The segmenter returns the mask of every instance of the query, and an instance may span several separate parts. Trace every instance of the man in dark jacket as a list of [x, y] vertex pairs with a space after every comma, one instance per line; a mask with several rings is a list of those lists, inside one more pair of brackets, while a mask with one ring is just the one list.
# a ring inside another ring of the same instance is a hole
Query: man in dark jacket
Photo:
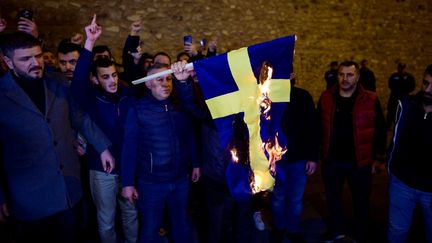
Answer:
[[[80, 55], [75, 69], [71, 86], [71, 90], [76, 99], [85, 110], [106, 135], [112, 143], [110, 150], [118, 163], [111, 173], [106, 173], [101, 166], [100, 160], [94, 147], [90, 145], [87, 149], [88, 155], [89, 178], [91, 194], [96, 208], [99, 235], [102, 243], [116, 243], [118, 238], [115, 225], [117, 208], [119, 209], [122, 220], [122, 227], [126, 243], [136, 243], [138, 235], [138, 227], [137, 212], [134, 204], [130, 203], [120, 195], [121, 191], [120, 164], [124, 126], [127, 112], [131, 103], [130, 92], [119, 82], [118, 73], [114, 64], [108, 56], [104, 57], [96, 57], [94, 63], [92, 50], [96, 41], [102, 33], [101, 27], [96, 24], [96, 16], [94, 16], [92, 23], [84, 28], [87, 36], [84, 47]], [[89, 79], [91, 66], [94, 66], [92, 71], [94, 79], [97, 85], [93, 86]]]
[[287, 151], [282, 158], [282, 160], [276, 163], [275, 186], [273, 190], [272, 201], [272, 216], [274, 225], [274, 229], [271, 235], [271, 243], [283, 242], [285, 235], [289, 238], [291, 242], [303, 242], [300, 226], [303, 206], [303, 196], [307, 180], [307, 175], [312, 175], [316, 170], [318, 159], [318, 125], [315, 105], [311, 95], [306, 90], [294, 87], [295, 79], [293, 73], [290, 78], [292, 86], [291, 85], [290, 101], [287, 105], [282, 116], [281, 127], [284, 135], [287, 141]]
[[425, 225], [425, 231], [427, 235], [427, 242], [432, 242], [432, 179], [431, 175], [432, 167], [430, 152], [432, 145], [432, 64], [426, 68], [423, 79], [422, 90], [414, 96], [404, 96], [399, 102], [396, 114], [396, 118], [393, 139], [389, 150], [388, 159], [388, 168], [390, 176], [389, 189], [389, 223], [388, 240], [390, 243], [401, 242], [406, 242], [412, 220], [414, 209], [418, 203], [421, 208], [423, 213]]
[[355, 225], [355, 236], [357, 241], [363, 242], [367, 239], [368, 211], [369, 197], [371, 188], [372, 166], [376, 160], [385, 153], [386, 143], [386, 131], [385, 120], [379, 100], [375, 93], [363, 89], [361, 85], [357, 85], [359, 77], [359, 67], [357, 63], [350, 61], [340, 63], [338, 74], [338, 84], [322, 93], [318, 105], [321, 133], [321, 144], [322, 174], [325, 187], [327, 204], [330, 214], [331, 231], [334, 241], [350, 242], [345, 232], [342, 199], [342, 193], [345, 180], [347, 180], [353, 197]]
[[2, 36], [0, 46], [10, 71], [0, 79], [0, 144], [2, 151], [1, 166], [3, 170], [0, 181], [5, 183], [0, 183], [0, 220], [4, 220], [8, 213], [15, 221], [17, 242], [77, 242], [78, 210], [82, 196], [82, 192], [80, 182], [78, 158], [73, 149], [73, 143], [74, 135], [72, 127], [86, 136], [89, 142], [99, 153], [104, 169], [109, 173], [114, 166], [114, 160], [107, 148], [110, 144], [108, 140], [98, 128], [93, 124], [88, 116], [77, 109], [78, 107], [71, 97], [68, 90], [58, 77], [44, 72], [44, 66], [41, 47], [39, 41], [29, 34], [23, 33], [13, 33]]
[[[198, 181], [200, 174], [196, 149], [196, 142], [193, 134], [191, 118], [182, 104], [174, 100], [171, 94], [173, 89], [173, 77], [169, 74], [146, 82], [149, 93], [138, 101], [129, 111], [126, 120], [124, 144], [122, 154], [122, 169], [121, 173], [123, 189], [122, 195], [132, 202], [138, 198], [138, 207], [141, 215], [140, 242], [159, 242], [158, 230], [162, 222], [165, 203], [167, 204], [171, 225], [172, 237], [175, 243], [180, 242], [191, 243], [191, 233], [187, 214], [189, 183], [189, 170], [192, 163], [192, 181]], [[172, 68], [180, 85], [192, 85], [183, 81], [188, 79], [189, 75], [184, 66], [186, 62], [172, 64]], [[149, 75], [161, 72], [168, 69], [167, 65], [155, 64], [149, 70]]]
[[376, 92], [376, 80], [374, 72], [368, 67], [368, 61], [365, 59], [361, 61], [360, 75], [359, 82], [363, 87], [365, 89], [374, 92]]

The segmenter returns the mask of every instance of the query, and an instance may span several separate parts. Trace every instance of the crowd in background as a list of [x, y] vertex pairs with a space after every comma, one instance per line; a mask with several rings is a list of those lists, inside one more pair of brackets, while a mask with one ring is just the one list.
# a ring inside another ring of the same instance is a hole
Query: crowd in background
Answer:
[[[178, 54], [174, 62], [165, 51], [143, 50], [140, 34], [143, 21], [133, 21], [123, 49], [121, 65], [115, 61], [108, 46], [96, 44], [104, 29], [97, 24], [96, 14], [84, 29], [85, 33], [67, 37], [58, 44], [57, 50], [45, 50], [33, 18], [23, 15], [18, 20], [18, 31], [4, 34], [7, 22], [0, 18], [0, 108], [0, 221], [11, 224], [16, 242], [164, 242], [253, 242], [255, 230], [270, 229], [269, 242], [305, 242], [301, 226], [304, 193], [308, 175], [314, 174], [320, 165], [330, 219], [326, 242], [371, 242], [368, 230], [370, 196], [372, 188], [372, 174], [386, 165], [389, 176], [389, 199], [388, 242], [406, 242], [414, 209], [418, 203], [424, 215], [428, 243], [432, 241], [432, 182], [429, 150], [432, 146], [432, 65], [426, 67], [419, 92], [413, 94], [416, 84], [414, 77], [406, 71], [406, 64], [400, 62], [388, 81], [390, 96], [385, 113], [376, 93], [376, 78], [365, 59], [359, 64], [353, 61], [333, 61], [324, 76], [326, 87], [316, 105], [308, 91], [295, 86], [294, 69], [291, 75], [290, 101], [284, 110], [280, 126], [287, 140], [287, 151], [276, 164], [274, 173], [275, 187], [271, 192], [261, 192], [241, 201], [232, 197], [226, 182], [226, 170], [230, 153], [219, 145], [219, 133], [204, 100], [196, 73], [185, 64], [217, 55], [217, 40], [197, 44], [185, 38], [184, 51]], [[342, 193], [346, 181], [353, 197], [354, 229], [346, 229], [344, 221]], [[242, 118], [238, 116], [233, 126], [236, 143], [249, 134]], [[136, 86], [131, 81], [169, 69], [174, 71]], [[271, 220], [265, 220], [261, 214], [264, 205], [271, 211]], [[200, 209], [205, 220], [193, 216]], [[270, 193], [270, 204], [262, 203]], [[388, 131], [392, 134], [391, 142], [387, 142]]]

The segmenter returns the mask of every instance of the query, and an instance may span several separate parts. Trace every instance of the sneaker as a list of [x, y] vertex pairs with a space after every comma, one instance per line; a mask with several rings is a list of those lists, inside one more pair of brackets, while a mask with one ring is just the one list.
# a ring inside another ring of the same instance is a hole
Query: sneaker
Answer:
[[254, 220], [256, 228], [261, 231], [265, 230], [265, 225], [262, 219], [261, 212], [257, 211], [259, 212], [255, 212], [253, 215]]

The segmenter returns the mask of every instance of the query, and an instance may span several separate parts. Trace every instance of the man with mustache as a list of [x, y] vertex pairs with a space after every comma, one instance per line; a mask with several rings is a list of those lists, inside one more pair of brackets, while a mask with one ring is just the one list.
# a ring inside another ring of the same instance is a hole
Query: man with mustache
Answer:
[[82, 194], [79, 163], [77, 155], [73, 149], [74, 129], [85, 135], [91, 145], [98, 151], [103, 168], [109, 173], [114, 168], [115, 162], [108, 149], [111, 144], [105, 136], [91, 121], [88, 115], [79, 110], [77, 105], [72, 98], [67, 87], [60, 81], [61, 77], [53, 73], [44, 73], [44, 65], [40, 43], [35, 37], [23, 32], [17, 32], [0, 36], [0, 47], [6, 63], [10, 69], [0, 80], [0, 146], [2, 150], [0, 182], [0, 221], [4, 221], [10, 217], [13, 221], [16, 242], [78, 242], [79, 226], [79, 217], [81, 213], [82, 199]]
[[66, 77], [70, 84], [71, 80], [72, 82], [74, 72], [76, 65], [78, 59], [81, 51], [81, 46], [74, 43], [69, 42], [65, 41], [63, 41], [59, 44], [57, 52], [58, 58], [58, 65], [61, 73]]
[[[192, 243], [191, 232], [187, 211], [188, 204], [189, 184], [190, 179], [194, 182], [198, 181], [200, 174], [196, 145], [191, 114], [187, 110], [193, 101], [192, 87], [188, 72], [185, 67], [186, 62], [178, 62], [171, 66], [176, 78], [176, 90], [186, 99], [179, 102], [173, 95], [173, 76], [170, 74], [150, 80], [145, 83], [148, 89], [147, 94], [139, 100], [132, 106], [127, 115], [121, 163], [122, 191], [122, 195], [131, 202], [137, 199], [137, 204], [141, 217], [140, 236], [139, 242], [153, 243], [162, 242], [158, 233], [163, 219], [164, 208], [166, 204], [171, 225], [170, 231], [174, 243]], [[154, 74], [167, 70], [169, 66], [156, 62], [148, 71], [148, 75]], [[180, 86], [186, 87], [184, 94]], [[183, 102], [191, 98], [190, 103]]]
[[386, 127], [385, 120], [380, 103], [376, 94], [366, 90], [358, 84], [359, 76], [359, 65], [351, 60], [340, 63], [338, 70], [338, 83], [322, 93], [318, 105], [318, 111], [321, 129], [321, 147], [322, 173], [325, 189], [327, 205], [330, 213], [330, 230], [333, 242], [354, 242], [346, 234], [343, 211], [342, 194], [345, 181], [347, 181], [353, 198], [355, 231], [354, 235], [357, 242], [365, 242], [367, 238], [368, 215], [369, 199], [371, 189], [372, 167], [375, 161], [384, 155], [386, 147]]
[[432, 65], [428, 65], [424, 73], [422, 88], [416, 95], [402, 97], [398, 103], [393, 138], [389, 151], [387, 164], [390, 176], [389, 187], [389, 219], [388, 240], [390, 243], [401, 242], [406, 242], [412, 220], [414, 209], [418, 204], [421, 209], [424, 217], [426, 237], [426, 242], [432, 242], [432, 178], [431, 173], [432, 169], [431, 156], [430, 151], [432, 147]]

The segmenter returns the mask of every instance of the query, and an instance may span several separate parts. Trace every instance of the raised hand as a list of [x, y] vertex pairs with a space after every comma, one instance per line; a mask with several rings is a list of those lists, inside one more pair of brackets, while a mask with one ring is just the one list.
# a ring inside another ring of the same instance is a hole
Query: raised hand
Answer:
[[80, 33], [74, 33], [74, 34], [71, 38], [71, 42], [78, 45], [81, 45], [84, 39], [83, 35]]
[[96, 14], [94, 14], [92, 21], [90, 24], [91, 25], [86, 26], [85, 29], [87, 40], [95, 41], [98, 39], [102, 32], [102, 27], [98, 25], [97, 26], [96, 19]]
[[20, 17], [20, 18], [18, 22], [18, 30], [32, 35], [37, 38], [38, 38], [39, 34], [38, 33], [38, 28], [35, 22], [33, 22], [33, 21], [23, 17]]
[[85, 45], [84, 46], [87, 50], [92, 51], [94, 45], [96, 41], [100, 36], [102, 32], [102, 27], [96, 24], [96, 15], [95, 13], [91, 22], [88, 26], [85, 27], [86, 39]]
[[3, 32], [7, 25], [7, 23], [5, 19], [4, 18], [0, 18], [0, 32]]
[[171, 66], [171, 68], [177, 80], [182, 81], [183, 81], [187, 80], [190, 75], [190, 70], [187, 70], [186, 66], [187, 62], [185, 61], [178, 61], [180, 62], [173, 63]]
[[192, 57], [197, 55], [198, 53], [196, 45], [192, 43], [184, 43], [184, 51], [190, 55]]

